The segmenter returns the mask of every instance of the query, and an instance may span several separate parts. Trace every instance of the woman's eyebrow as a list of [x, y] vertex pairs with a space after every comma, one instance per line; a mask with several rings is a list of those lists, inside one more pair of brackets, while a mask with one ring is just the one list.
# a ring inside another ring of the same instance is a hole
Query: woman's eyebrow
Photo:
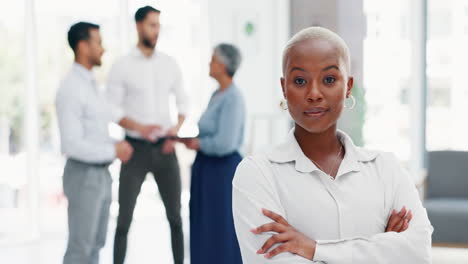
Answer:
[[[335, 69], [339, 71], [339, 67], [335, 65], [332, 65], [328, 66], [321, 70], [323, 71], [327, 71], [331, 69]], [[307, 71], [299, 67], [294, 67], [289, 71], [292, 72], [296, 70], [304, 72], [305, 72]]]
[[326, 66], [323, 70], [322, 68], [322, 71], [326, 71], [334, 68], [335, 69], [339, 71], [339, 67], [335, 65], [331, 65], [327, 67]]
[[302, 71], [303, 72], [307, 72], [305, 70], [299, 67], [294, 67], [289, 71], [292, 72], [295, 70]]

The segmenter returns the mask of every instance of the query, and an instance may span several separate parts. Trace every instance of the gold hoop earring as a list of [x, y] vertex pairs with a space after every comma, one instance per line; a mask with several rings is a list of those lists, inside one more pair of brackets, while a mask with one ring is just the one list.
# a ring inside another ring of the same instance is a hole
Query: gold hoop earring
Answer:
[[350, 95], [349, 99], [350, 98], [352, 102], [351, 106], [347, 106], [346, 103], [346, 102], [345, 100], [344, 108], [346, 108], [350, 110], [351, 110], [355, 107], [356, 103], [356, 101], [353, 95]]
[[287, 101], [288, 100], [284, 99], [282, 101], [281, 99], [280, 106], [283, 110], [288, 110], [288, 106]]

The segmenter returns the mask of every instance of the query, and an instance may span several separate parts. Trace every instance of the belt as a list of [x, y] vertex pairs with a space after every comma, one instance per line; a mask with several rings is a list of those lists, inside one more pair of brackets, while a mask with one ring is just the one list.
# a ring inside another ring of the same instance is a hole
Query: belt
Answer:
[[126, 135], [125, 138], [125, 140], [130, 142], [149, 145], [156, 146], [158, 146], [162, 144], [167, 140], [170, 139], [172, 139], [172, 137], [164, 137], [158, 138], [158, 140], [154, 142], [146, 140], [146, 139], [137, 138]]
[[158, 138], [158, 140], [154, 142], [149, 141], [145, 139], [132, 137], [133, 136], [126, 135], [125, 138], [126, 141], [142, 144], [145, 144], [154, 146], [158, 146], [162, 144], [167, 140], [183, 140], [192, 139], [195, 137], [188, 137], [170, 136], [166, 136]]
[[112, 161], [100, 163], [86, 162], [80, 161], [72, 158], [68, 158], [68, 160], [78, 164], [88, 166], [101, 168], [105, 168], [112, 164]]

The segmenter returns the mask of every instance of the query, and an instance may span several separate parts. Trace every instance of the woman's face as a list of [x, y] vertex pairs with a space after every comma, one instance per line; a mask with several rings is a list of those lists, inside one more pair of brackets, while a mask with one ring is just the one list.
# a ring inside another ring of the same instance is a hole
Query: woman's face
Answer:
[[350, 95], [353, 84], [353, 78], [348, 76], [344, 57], [337, 48], [325, 40], [304, 40], [291, 47], [285, 59], [283, 77], [281, 81], [284, 96], [288, 103], [288, 109], [292, 117], [299, 126], [311, 133], [321, 133], [325, 131], [336, 124], [344, 106], [344, 99]]
[[214, 51], [211, 58], [210, 64], [210, 68], [209, 75], [215, 79], [220, 76], [225, 72], [225, 67], [223, 63], [219, 60], [216, 54], [216, 51]]

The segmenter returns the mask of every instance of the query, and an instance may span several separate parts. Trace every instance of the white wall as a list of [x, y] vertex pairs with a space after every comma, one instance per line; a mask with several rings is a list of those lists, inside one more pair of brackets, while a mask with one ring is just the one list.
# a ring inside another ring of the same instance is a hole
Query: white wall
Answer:
[[[244, 94], [246, 100], [248, 115], [247, 142], [246, 151], [258, 150], [271, 143], [279, 141], [287, 131], [287, 115], [279, 106], [282, 95], [279, 79], [281, 75], [281, 55], [283, 47], [289, 36], [289, 0], [259, 0], [255, 1], [243, 0], [234, 1], [220, 0], [207, 0], [210, 30], [210, 43], [212, 47], [221, 42], [229, 42], [239, 47], [243, 56], [243, 61], [238, 72], [235, 77], [235, 81]], [[245, 32], [245, 25], [249, 22], [254, 24], [254, 33], [249, 37]], [[214, 85], [204, 92], [212, 93]], [[252, 123], [256, 129], [252, 131]], [[255, 145], [250, 144], [255, 141]]]

